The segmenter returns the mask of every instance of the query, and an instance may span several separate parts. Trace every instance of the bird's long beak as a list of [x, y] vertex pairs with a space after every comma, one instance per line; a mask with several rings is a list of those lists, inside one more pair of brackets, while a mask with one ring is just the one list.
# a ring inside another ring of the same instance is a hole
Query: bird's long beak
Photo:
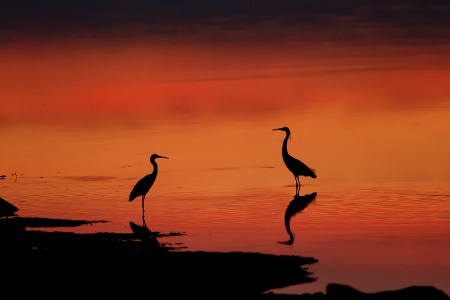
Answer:
[[275, 128], [277, 129], [273, 129], [272, 131], [281, 130], [283, 129], [281, 128]]
[[169, 159], [168, 157], [158, 155], [158, 158], [162, 158]]

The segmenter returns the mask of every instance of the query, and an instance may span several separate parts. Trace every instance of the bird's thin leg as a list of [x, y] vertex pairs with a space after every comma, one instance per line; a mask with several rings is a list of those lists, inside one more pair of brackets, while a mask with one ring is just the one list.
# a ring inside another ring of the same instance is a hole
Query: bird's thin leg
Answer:
[[299, 193], [299, 181], [297, 176], [295, 176], [296, 188], [296, 195], [300, 194]]
[[300, 184], [300, 180], [298, 177], [298, 195], [300, 193], [301, 183]]
[[144, 213], [145, 212], [144, 205], [145, 196], [143, 194], [142, 199], [142, 212], [143, 226], [146, 226], [145, 222], [145, 218]]

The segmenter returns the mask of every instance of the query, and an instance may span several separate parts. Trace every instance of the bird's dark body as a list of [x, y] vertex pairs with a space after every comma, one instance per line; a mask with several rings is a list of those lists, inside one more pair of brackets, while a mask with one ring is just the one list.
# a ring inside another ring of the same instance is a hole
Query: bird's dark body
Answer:
[[156, 177], [157, 176], [152, 176], [154, 175], [153, 173], [145, 176], [137, 182], [133, 189], [132, 190], [129, 197], [129, 201], [132, 201], [139, 196], [146, 195], [155, 181]]
[[[287, 153], [287, 144], [286, 147], [284, 144], [282, 153], [283, 160], [288, 169], [292, 172], [294, 176], [298, 177], [299, 176], [308, 176], [314, 178], [316, 178], [316, 174], [305, 164], [301, 161], [291, 156]], [[283, 144], [287, 143], [287, 139], [286, 138]]]

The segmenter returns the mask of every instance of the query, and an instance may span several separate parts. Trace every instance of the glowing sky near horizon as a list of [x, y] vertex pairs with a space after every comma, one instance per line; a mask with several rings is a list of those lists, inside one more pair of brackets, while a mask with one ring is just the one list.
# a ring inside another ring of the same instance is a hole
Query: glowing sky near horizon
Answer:
[[[301, 136], [317, 145], [317, 149], [326, 149], [329, 143], [346, 145], [358, 138], [361, 144], [357, 150], [343, 146], [340, 154], [350, 159], [352, 155], [361, 159], [372, 149], [378, 149], [378, 156], [388, 155], [388, 162], [397, 166], [396, 171], [408, 169], [415, 156], [434, 158], [431, 162], [420, 160], [421, 170], [427, 174], [436, 169], [449, 146], [446, 132], [440, 129], [449, 127], [445, 114], [450, 100], [449, 43], [442, 43], [449, 34], [447, 27], [441, 27], [443, 11], [450, 8], [445, 2], [433, 2], [425, 11], [417, 3], [401, 4], [395, 2], [367, 5], [349, 1], [337, 6], [327, 2], [321, 3], [270, 1], [250, 9], [247, 2], [221, 2], [212, 6], [201, 1], [176, 7], [159, 7], [157, 2], [136, 1], [128, 6], [119, 1], [99, 12], [102, 1], [61, 1], [57, 3], [24, 0], [23, 6], [6, 1], [0, 36], [0, 124], [4, 128], [18, 126], [19, 130], [39, 130], [39, 126], [48, 126], [57, 130], [68, 127], [76, 132], [101, 126], [105, 128], [148, 128], [148, 123], [156, 125], [165, 120], [165, 126], [176, 124], [216, 124], [223, 121], [237, 130], [239, 122], [255, 122], [271, 128], [271, 123], [296, 110], [305, 121]], [[316, 156], [320, 169], [338, 170], [341, 166], [319, 151]], [[54, 143], [61, 153], [73, 153], [77, 147], [63, 148], [73, 142], [61, 135]], [[372, 162], [378, 177], [382, 177], [384, 169]], [[55, 167], [65, 164], [63, 156], [53, 161]], [[324, 111], [321, 119], [307, 113], [315, 111]], [[30, 139], [23, 138], [23, 144], [15, 148], [26, 149]], [[444, 168], [437, 173], [447, 178], [448, 169]], [[355, 166], [352, 174], [358, 174], [364, 167]], [[418, 150], [411, 150], [411, 145], [420, 142]], [[178, 141], [164, 141], [161, 136], [161, 144], [170, 144]], [[388, 150], [393, 143], [397, 143], [396, 150]]]
[[[100, 126], [126, 128], [146, 128], [148, 122], [158, 124], [165, 119], [166, 125], [187, 123], [216, 124], [220, 120], [239, 130], [234, 122], [258, 122], [265, 125], [287, 113], [298, 111], [308, 123], [303, 125], [303, 137], [317, 145], [317, 149], [327, 149], [327, 144], [348, 144], [356, 138], [361, 139], [360, 151], [346, 148], [339, 154], [348, 157], [369, 152], [371, 148], [378, 148], [379, 155], [389, 153], [389, 163], [400, 166], [395, 171], [407, 169], [414, 157], [435, 154], [436, 161], [420, 163], [423, 170], [436, 169], [445, 151], [449, 148], [445, 132], [438, 129], [449, 127], [445, 117], [433, 118], [435, 111], [447, 110], [450, 97], [450, 64], [447, 44], [427, 43], [433, 39], [439, 42], [448, 32], [442, 28], [431, 36], [422, 32], [424, 25], [417, 24], [409, 29], [402, 25], [386, 36], [379, 35], [390, 22], [378, 19], [355, 4], [348, 4], [346, 13], [327, 6], [311, 15], [327, 25], [322, 27], [305, 18], [306, 11], [288, 10], [281, 5], [273, 15], [258, 16], [254, 11], [231, 12], [224, 8], [201, 20], [217, 26], [202, 26], [200, 21], [189, 18], [185, 20], [192, 30], [180, 32], [178, 25], [167, 20], [136, 18], [142, 13], [133, 10], [119, 14], [121, 18], [110, 31], [106, 27], [111, 21], [106, 15], [99, 18], [99, 28], [82, 21], [79, 27], [74, 27], [55, 13], [49, 17], [60, 27], [52, 32], [45, 22], [34, 27], [25, 22], [15, 30], [3, 28], [0, 34], [15, 33], [0, 44], [0, 126], [30, 126], [34, 131], [39, 125], [77, 130]], [[315, 160], [322, 156], [323, 166], [318, 169], [337, 169], [341, 167], [319, 151]], [[350, 126], [351, 131], [334, 132], [333, 122]], [[426, 11], [422, 15], [412, 4], [403, 11], [430, 18]], [[65, 150], [63, 145], [72, 144], [62, 136], [60, 152], [72, 153], [77, 146]], [[236, 21], [237, 15], [243, 22], [235, 30], [225, 26]], [[322, 119], [307, 116], [309, 111], [324, 111]], [[439, 146], [425, 147], [426, 139], [442, 141]], [[412, 151], [410, 147], [416, 140], [421, 141], [420, 150]], [[392, 39], [394, 32], [404, 32], [396, 42]], [[395, 152], [384, 145], [398, 143]], [[383, 11], [401, 9], [392, 4]], [[56, 158], [54, 168], [65, 163]], [[130, 21], [134, 17], [144, 29]], [[365, 7], [376, 12], [382, 7]], [[444, 169], [437, 174], [446, 176], [448, 170]], [[167, 29], [161, 32], [155, 21]], [[354, 166], [354, 175], [363, 171]], [[419, 116], [415, 111], [430, 112]], [[412, 136], [402, 136], [402, 132], [409, 132]], [[290, 27], [283, 16], [289, 16]], [[414, 36], [410, 33], [419, 31], [421, 35]], [[129, 37], [123, 32], [134, 32]], [[176, 10], [172, 14], [185, 14]], [[60, 11], [65, 11], [62, 1]], [[174, 143], [166, 140], [160, 144]], [[378, 171], [382, 178], [383, 168]], [[383, 121], [378, 120], [381, 113]]]
[[[0, 31], [0, 124], [28, 122], [64, 122], [68, 120], [123, 119], [135, 119], [138, 112], [155, 117], [170, 114], [180, 117], [201, 117], [209, 114], [232, 115], [236, 113], [259, 116], [286, 109], [343, 101], [352, 108], [364, 103], [383, 109], [410, 109], [417, 105], [447, 102], [450, 94], [448, 83], [450, 62], [448, 58], [450, 26], [443, 26], [445, 11], [450, 10], [450, 5], [444, 1], [435, 1], [424, 9], [420, 3], [387, 2], [372, 4], [344, 1], [338, 5], [324, 1], [266, 1], [258, 4], [248, 1], [220, 1], [213, 4], [206, 1], [181, 2], [176, 7], [154, 1], [115, 2], [91, 1], [45, 1], [25, 0], [20, 2], [4, 1], [0, 16], [3, 21]], [[369, 96], [361, 100], [361, 92]]]

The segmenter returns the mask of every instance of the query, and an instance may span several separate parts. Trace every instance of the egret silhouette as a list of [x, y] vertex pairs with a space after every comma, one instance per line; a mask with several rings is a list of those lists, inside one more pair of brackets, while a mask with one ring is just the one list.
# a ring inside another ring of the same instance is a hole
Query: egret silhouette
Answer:
[[288, 241], [280, 242], [279, 243], [291, 245], [294, 242], [295, 236], [292, 232], [290, 226], [290, 222], [291, 218], [295, 216], [298, 213], [302, 211], [316, 198], [317, 194], [316, 191], [312, 193], [301, 196], [298, 194], [295, 195], [293, 199], [289, 204], [285, 211], [284, 220], [286, 230], [290, 238]]
[[288, 127], [282, 127], [280, 128], [273, 129], [274, 132], [275, 130], [284, 131], [286, 134], [282, 146], [282, 154], [283, 160], [288, 169], [292, 172], [295, 178], [296, 186], [296, 194], [299, 194], [300, 184], [299, 176], [308, 176], [316, 179], [316, 175], [313, 169], [311, 169], [305, 164], [301, 161], [289, 155], [287, 148], [287, 142], [290, 137], [290, 131]]
[[155, 160], [158, 158], [163, 158], [168, 159], [168, 157], [157, 155], [159, 154], [152, 154], [150, 158], [150, 162], [153, 166], [153, 172], [145, 176], [139, 180], [133, 188], [130, 194], [129, 199], [130, 202], [139, 196], [141, 196], [142, 200], [142, 213], [143, 223], [145, 226], [144, 209], [144, 203], [146, 195], [154, 183], [156, 179], [158, 172], [158, 166]]

